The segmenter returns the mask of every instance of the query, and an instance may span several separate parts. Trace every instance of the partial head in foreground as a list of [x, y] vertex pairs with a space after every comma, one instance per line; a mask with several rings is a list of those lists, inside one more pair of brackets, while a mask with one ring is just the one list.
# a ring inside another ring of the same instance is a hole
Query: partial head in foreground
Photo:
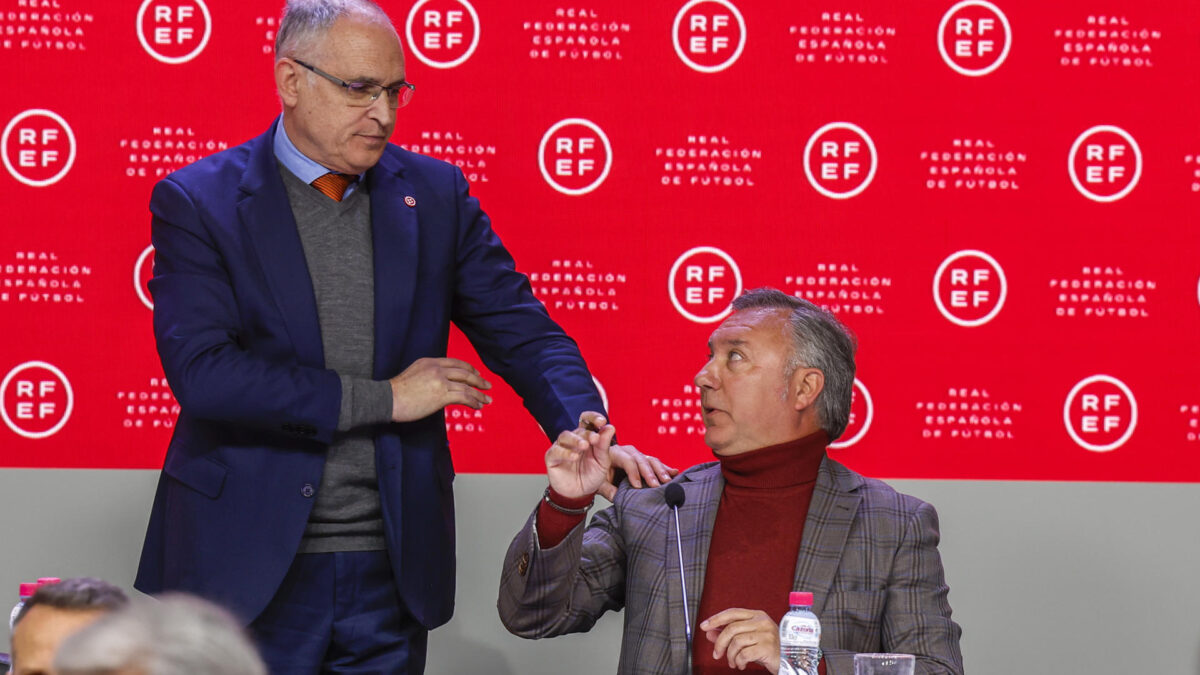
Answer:
[[104, 617], [67, 639], [62, 645], [54, 662], [58, 675], [265, 675], [267, 671], [255, 648], [230, 613], [207, 601], [183, 594], [166, 594], [157, 599], [141, 600]]
[[52, 666], [55, 653], [66, 638], [97, 620], [107, 613], [122, 607], [128, 603], [128, 598], [120, 588], [99, 579], [81, 576], [42, 586], [26, 601], [16, 620], [12, 635], [12, 675], [45, 675], [55, 672]]
[[412, 93], [405, 80], [405, 61], [400, 39], [387, 14], [370, 0], [288, 0], [276, 39], [275, 83], [283, 107], [284, 123], [289, 139], [304, 154], [329, 169], [348, 174], [361, 174], [378, 162], [394, 129], [397, 108]]
[[848, 423], [855, 368], [856, 343], [851, 333], [832, 314], [810, 302], [768, 287], [748, 291], [733, 301], [733, 312], [713, 333], [709, 342], [709, 360], [693, 380], [700, 391], [708, 446], [718, 455], [734, 455], [790, 441], [823, 429], [831, 442], [842, 435]]

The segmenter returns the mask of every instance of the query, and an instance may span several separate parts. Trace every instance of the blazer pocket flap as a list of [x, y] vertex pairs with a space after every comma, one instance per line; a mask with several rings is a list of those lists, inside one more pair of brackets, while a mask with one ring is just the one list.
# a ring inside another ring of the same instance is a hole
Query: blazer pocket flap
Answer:
[[163, 471], [172, 478], [190, 488], [212, 499], [216, 499], [221, 493], [228, 470], [224, 465], [206, 457], [185, 457], [178, 459], [170, 454], [164, 464]]
[[828, 595], [820, 620], [824, 629], [828, 624], [839, 636], [842, 648], [851, 648], [855, 651], [880, 651], [875, 644], [887, 599], [886, 591], [849, 591], [833, 592]]

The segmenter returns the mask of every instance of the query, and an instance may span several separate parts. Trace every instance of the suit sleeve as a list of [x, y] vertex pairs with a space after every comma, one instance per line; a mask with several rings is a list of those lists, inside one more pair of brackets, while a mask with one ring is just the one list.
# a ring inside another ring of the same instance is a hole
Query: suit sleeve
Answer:
[[544, 306], [533, 294], [526, 276], [516, 271], [514, 261], [491, 226], [488, 216], [481, 210], [478, 200], [469, 195], [466, 181], [458, 169], [454, 173], [460, 235], [458, 250], [453, 320], [476, 348], [487, 367], [505, 380], [523, 399], [526, 406], [552, 441], [561, 431], [576, 427], [579, 414], [587, 410], [606, 412], [577, 344], [549, 316]]
[[580, 524], [561, 542], [549, 549], [539, 548], [536, 530], [537, 509], [510, 544], [503, 566], [498, 603], [501, 621], [510, 632], [524, 638], [542, 638], [589, 630], [606, 611], [620, 609], [624, 606], [626, 553], [619, 525], [618, 509], [615, 505], [597, 512], [587, 526]]
[[166, 376], [184, 412], [194, 417], [258, 428], [290, 436], [329, 442], [337, 427], [341, 398], [341, 381], [335, 371], [304, 366], [294, 362], [271, 361], [254, 354], [240, 343], [237, 299], [226, 261], [189, 192], [169, 177], [157, 183], [151, 199], [152, 241], [155, 251], [154, 276], [149, 285], [155, 302], [154, 325], [157, 346]]
[[[900, 545], [893, 560], [891, 575], [886, 588], [886, 600], [882, 621], [881, 647], [887, 652], [911, 654], [917, 656], [916, 673], [932, 675], [963, 675], [963, 665], [960, 647], [961, 627], [952, 620], [943, 568], [937, 547], [940, 539], [938, 516], [932, 505], [921, 501], [905, 525]], [[829, 668], [828, 675], [851, 675], [853, 671], [853, 652], [832, 649], [825, 657]]]

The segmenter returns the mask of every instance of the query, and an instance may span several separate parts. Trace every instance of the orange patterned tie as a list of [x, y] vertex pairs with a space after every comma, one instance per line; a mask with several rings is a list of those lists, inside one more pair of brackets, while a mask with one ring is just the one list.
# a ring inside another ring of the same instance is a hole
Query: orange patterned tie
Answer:
[[310, 184], [327, 196], [335, 201], [341, 202], [344, 193], [348, 186], [357, 180], [357, 176], [344, 174], [332, 173], [323, 174]]

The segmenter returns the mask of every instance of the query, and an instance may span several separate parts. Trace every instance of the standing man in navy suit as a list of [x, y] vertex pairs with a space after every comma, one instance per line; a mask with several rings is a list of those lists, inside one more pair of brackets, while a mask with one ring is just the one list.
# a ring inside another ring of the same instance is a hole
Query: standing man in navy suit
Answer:
[[[290, 0], [278, 32], [274, 73], [283, 113], [262, 136], [173, 173], [156, 185], [151, 199], [156, 340], [165, 373], [182, 408], [160, 477], [136, 583], [142, 591], [186, 590], [225, 604], [248, 624], [273, 672], [423, 672], [427, 631], [449, 620], [454, 604], [454, 473], [442, 409], [457, 404], [478, 409], [491, 402], [488, 383], [470, 363], [445, 357], [451, 321], [465, 333], [490, 369], [508, 381], [550, 437], [575, 426], [581, 412], [603, 407], [577, 345], [548, 317], [454, 166], [389, 145], [397, 111], [411, 96], [400, 39], [386, 14], [369, 0]], [[614, 457], [632, 476], [656, 485], [669, 477], [664, 466], [633, 451], [615, 450]]]

